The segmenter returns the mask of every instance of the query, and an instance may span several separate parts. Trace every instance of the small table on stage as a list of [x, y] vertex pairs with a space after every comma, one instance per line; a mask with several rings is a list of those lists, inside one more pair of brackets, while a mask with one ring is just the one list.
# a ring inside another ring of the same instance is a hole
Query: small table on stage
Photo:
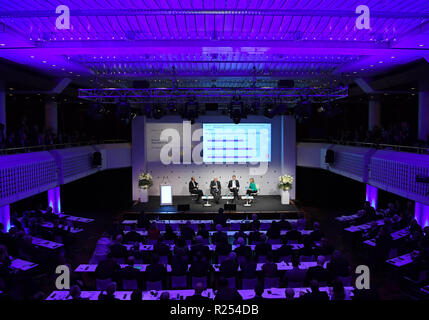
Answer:
[[206, 195], [201, 198], [205, 200], [207, 200], [205, 201], [207, 202], [202, 205], [206, 207], [212, 206], [209, 202], [209, 200], [211, 200], [215, 198], [211, 195]]
[[251, 203], [249, 203], [249, 200], [253, 200], [255, 198], [252, 196], [245, 195], [241, 196], [242, 201], [243, 200], [246, 200], [246, 203], [242, 205], [247, 207], [251, 206]]
[[234, 196], [232, 195], [225, 195], [221, 197], [223, 200], [227, 200], [227, 202], [225, 203], [229, 204], [229, 200], [233, 200], [234, 198]]

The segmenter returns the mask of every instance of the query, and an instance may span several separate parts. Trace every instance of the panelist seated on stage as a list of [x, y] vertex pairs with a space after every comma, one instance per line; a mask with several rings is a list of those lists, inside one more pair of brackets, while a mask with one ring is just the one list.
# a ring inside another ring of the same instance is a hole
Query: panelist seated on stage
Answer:
[[236, 180], [236, 176], [234, 174], [232, 177], [232, 180], [229, 181], [228, 186], [229, 189], [231, 193], [233, 193], [234, 197], [234, 201], [237, 197], [238, 199], [238, 193], [240, 185], [238, 180]]
[[[258, 191], [257, 187], [255, 183], [254, 178], [250, 178], [249, 182], [249, 186], [246, 192], [246, 194], [250, 196], [257, 193]], [[252, 200], [249, 201], [252, 202]]]
[[196, 194], [197, 196], [197, 197], [196, 201], [200, 201], [201, 198], [203, 194], [202, 190], [200, 190], [198, 184], [195, 179], [195, 177], [191, 177], [191, 181], [189, 183], [189, 192], [192, 194]]
[[221, 197], [221, 185], [217, 178], [215, 178], [211, 181], [210, 186], [210, 192], [213, 197], [214, 197], [214, 201], [218, 204]]

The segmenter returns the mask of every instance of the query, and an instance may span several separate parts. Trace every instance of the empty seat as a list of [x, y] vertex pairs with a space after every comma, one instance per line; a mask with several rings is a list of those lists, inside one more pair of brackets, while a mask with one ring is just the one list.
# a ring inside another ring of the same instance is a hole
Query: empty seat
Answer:
[[162, 282], [161, 280], [159, 281], [146, 281], [146, 289], [147, 291], [154, 290], [162, 290]]
[[200, 282], [202, 283], [204, 287], [207, 287], [207, 277], [192, 277], [191, 282], [192, 288], [195, 288], [196, 284]]
[[311, 262], [315, 261], [315, 257], [312, 255], [306, 256], [308, 255], [301, 255], [300, 258], [300, 262]]
[[264, 288], [277, 288], [279, 287], [280, 279], [277, 277], [271, 278], [265, 277], [264, 280]]
[[352, 276], [344, 277], [339, 276], [338, 279], [342, 282], [343, 286], [351, 286], [352, 280]]
[[226, 279], [228, 282], [228, 287], [231, 288], [236, 288], [236, 278], [234, 277], [229, 277], [231, 278], [226, 278]]
[[112, 279], [110, 278], [106, 279], [96, 279], [96, 287], [98, 291], [101, 291], [106, 290], [107, 287], [112, 283]]
[[242, 288], [243, 290], [248, 289], [254, 289], [257, 283], [258, 279], [256, 278], [247, 279], [243, 278], [242, 281]]
[[134, 290], [138, 288], [138, 284], [136, 279], [128, 280], [124, 279], [123, 278], [122, 283], [123, 290]]
[[185, 275], [181, 276], [171, 276], [171, 285], [172, 289], [176, 289], [187, 288], [187, 276]]

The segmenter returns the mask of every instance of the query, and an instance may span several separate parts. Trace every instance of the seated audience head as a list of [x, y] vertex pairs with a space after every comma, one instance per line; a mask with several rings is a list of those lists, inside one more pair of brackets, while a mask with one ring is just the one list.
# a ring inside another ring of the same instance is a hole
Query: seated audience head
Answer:
[[320, 224], [318, 222], [314, 222], [313, 227], [314, 230], [320, 230]]
[[116, 292], [117, 286], [116, 282], [114, 282], [110, 283], [107, 287], [106, 290], [105, 290], [108, 295], [112, 295]]
[[129, 256], [127, 259], [127, 261], [128, 265], [133, 266], [135, 263], [135, 257], [133, 256]]
[[160, 259], [158, 254], [153, 254], [152, 257], [152, 264], [158, 264]]
[[293, 288], [287, 288], [286, 287], [285, 292], [286, 299], [290, 300], [294, 299], [294, 297], [295, 293]]
[[160, 300], [170, 300], [170, 293], [167, 291], [163, 292], [160, 296]]
[[199, 282], [198, 282], [195, 287], [195, 295], [202, 295], [203, 292], [205, 288], [204, 287], [203, 283]]
[[237, 240], [237, 245], [242, 246], [245, 244], [244, 238], [243, 237], [239, 237]]
[[117, 235], [115, 239], [118, 244], [121, 244], [123, 240], [123, 239], [122, 235]]
[[223, 228], [221, 224], [217, 224], [216, 226], [216, 230], [219, 232], [221, 232]]
[[218, 211], [219, 214], [223, 214], [224, 213], [224, 209], [223, 208], [219, 208]]
[[133, 291], [131, 295], [131, 301], [142, 301], [143, 297], [143, 295], [141, 289], [137, 289], [133, 290]]
[[70, 289], [69, 293], [72, 298], [72, 299], [76, 299], [80, 298], [81, 294], [81, 290], [78, 285], [73, 285]]
[[312, 292], [316, 292], [319, 291], [319, 282], [317, 280], [313, 279], [312, 281], [311, 279], [310, 286]]
[[203, 237], [201, 235], [197, 235], [199, 236], [196, 236], [195, 241], [197, 244], [202, 244], [203, 242]]
[[252, 214], [252, 220], [254, 221], [258, 220], [258, 218], [257, 214]]
[[317, 265], [322, 266], [323, 268], [325, 261], [325, 257], [321, 255], [320, 254], [317, 258]]
[[235, 252], [231, 252], [228, 254], [228, 258], [231, 260], [235, 260], [237, 257]]

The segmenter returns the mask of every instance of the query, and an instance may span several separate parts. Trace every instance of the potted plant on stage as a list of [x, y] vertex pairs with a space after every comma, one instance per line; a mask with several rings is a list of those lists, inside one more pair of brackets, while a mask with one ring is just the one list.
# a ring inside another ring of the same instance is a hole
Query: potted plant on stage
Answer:
[[141, 172], [139, 175], [138, 179], [138, 183], [141, 193], [141, 197], [140, 201], [143, 202], [148, 202], [148, 190], [153, 184], [153, 180], [152, 176], [148, 173]]
[[279, 176], [279, 182], [278, 187], [280, 188], [281, 196], [281, 203], [284, 204], [289, 204], [290, 202], [290, 198], [289, 191], [292, 187], [293, 179], [293, 177], [289, 175]]

